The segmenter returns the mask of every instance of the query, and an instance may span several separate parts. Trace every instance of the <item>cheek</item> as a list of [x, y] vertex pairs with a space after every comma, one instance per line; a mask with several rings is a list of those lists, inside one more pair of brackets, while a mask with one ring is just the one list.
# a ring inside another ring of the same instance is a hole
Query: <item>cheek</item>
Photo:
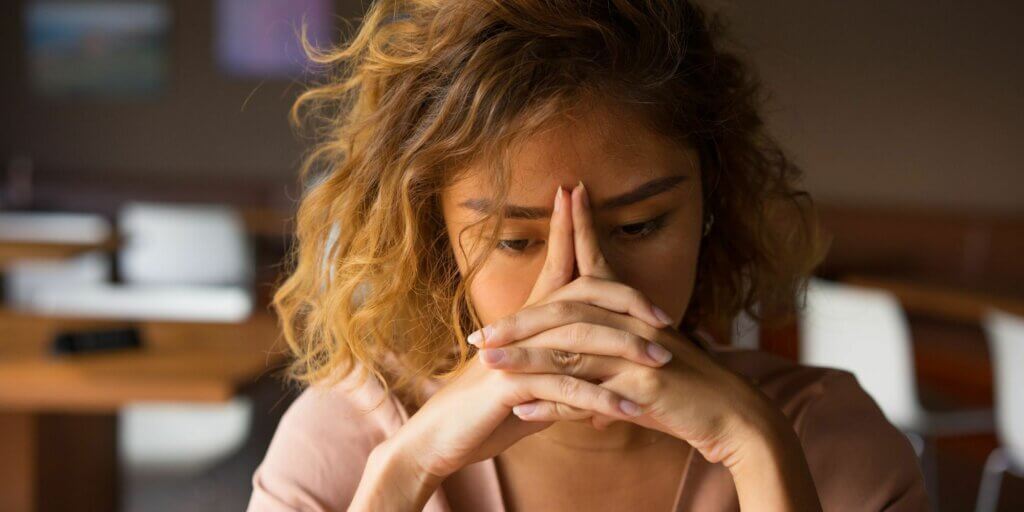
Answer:
[[699, 233], [691, 233], [689, 228], [682, 233], [674, 233], [639, 249], [620, 252], [611, 263], [617, 275], [628, 285], [642, 292], [677, 321], [682, 319], [691, 299], [696, 276], [697, 259], [699, 251]]
[[471, 298], [477, 313], [484, 325], [519, 311], [526, 302], [542, 266], [542, 259], [532, 257], [530, 262], [506, 262], [501, 255], [495, 254], [484, 265], [476, 276], [470, 288]]

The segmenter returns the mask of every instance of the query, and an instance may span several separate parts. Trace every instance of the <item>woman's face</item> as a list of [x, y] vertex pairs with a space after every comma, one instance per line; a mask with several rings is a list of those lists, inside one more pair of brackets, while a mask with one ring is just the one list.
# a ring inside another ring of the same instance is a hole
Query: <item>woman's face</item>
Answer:
[[[620, 280], [644, 293], [679, 323], [688, 305], [694, 285], [702, 222], [702, 205], [700, 173], [696, 151], [659, 137], [641, 125], [631, 113], [597, 106], [527, 141], [514, 158], [505, 222], [497, 248], [484, 263], [468, 291], [477, 313], [485, 325], [522, 309], [545, 260], [550, 213], [558, 185], [569, 191], [581, 180], [589, 192], [594, 224], [604, 256]], [[469, 263], [483, 247], [475, 241], [482, 231], [468, 228], [457, 240], [464, 228], [484, 217], [478, 210], [491, 194], [488, 179], [472, 171], [444, 191], [441, 200], [447, 230], [461, 273], [466, 274]]]

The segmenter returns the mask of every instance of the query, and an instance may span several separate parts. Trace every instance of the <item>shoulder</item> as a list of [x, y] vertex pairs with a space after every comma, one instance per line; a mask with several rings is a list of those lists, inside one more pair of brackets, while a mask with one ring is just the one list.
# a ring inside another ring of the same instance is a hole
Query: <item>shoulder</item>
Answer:
[[282, 417], [265, 456], [252, 478], [253, 490], [249, 505], [249, 511], [288, 510], [344, 510], [355, 491], [367, 459], [372, 450], [401, 426], [406, 415], [400, 404], [371, 376], [363, 378], [355, 372], [335, 383], [310, 386], [304, 390]]
[[762, 390], [790, 419], [802, 445], [824, 508], [839, 510], [921, 510], [926, 508], [926, 494], [917, 458], [904, 434], [890, 423], [873, 400], [862, 388], [853, 374], [841, 370], [800, 365], [777, 356], [757, 351], [715, 348], [714, 352], [723, 365], [748, 379]]

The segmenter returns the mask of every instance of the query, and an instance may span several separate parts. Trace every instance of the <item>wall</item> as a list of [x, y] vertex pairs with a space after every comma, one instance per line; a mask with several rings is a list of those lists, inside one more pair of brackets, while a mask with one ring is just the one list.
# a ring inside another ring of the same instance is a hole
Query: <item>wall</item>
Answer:
[[[1024, 62], [1018, 36], [1024, 3], [1003, 1], [953, 2], [946, 0], [863, 1], [788, 0], [784, 2], [747, 2], [710, 0], [733, 20], [735, 38], [743, 42], [774, 96], [767, 113], [771, 127], [805, 169], [807, 187], [824, 202], [872, 205], [898, 205], [1021, 213], [1024, 209], [1024, 178], [1017, 149], [1024, 136]], [[39, 166], [69, 172], [84, 170], [120, 170], [142, 173], [201, 176], [210, 173], [291, 179], [300, 150], [286, 122], [286, 109], [297, 91], [297, 84], [229, 80], [216, 73], [211, 55], [211, 2], [172, 1], [176, 23], [172, 44], [172, 84], [165, 99], [151, 103], [105, 104], [64, 104], [30, 98], [22, 81], [20, 2], [2, 2], [0, 18], [0, 160], [15, 154], [31, 154]], [[343, 0], [338, 14], [351, 16], [361, 11], [362, 1]]]
[[[153, 101], [108, 102], [68, 102], [31, 96], [25, 76], [26, 63], [23, 56], [22, 1], [3, 1], [0, 12], [0, 161], [5, 162], [11, 155], [30, 155], [40, 171], [67, 173], [139, 173], [195, 177], [213, 174], [289, 180], [294, 175], [301, 149], [287, 122], [287, 110], [300, 85], [281, 81], [262, 82], [222, 76], [215, 67], [212, 30], [214, 2], [169, 0], [173, 13], [170, 43], [170, 83], [164, 96]], [[359, 12], [358, 2], [343, 2], [337, 14], [352, 16]]]
[[949, 0], [857, 1], [788, 0], [784, 2], [743, 2], [718, 0], [716, 4], [730, 17], [735, 38], [742, 42], [774, 96], [766, 113], [771, 127], [805, 169], [807, 187], [824, 202], [866, 205], [897, 205], [928, 208], [1024, 213], [1024, 176], [1020, 150], [1024, 135], [1024, 62], [1020, 36], [1024, 3], [993, 0], [954, 2]]

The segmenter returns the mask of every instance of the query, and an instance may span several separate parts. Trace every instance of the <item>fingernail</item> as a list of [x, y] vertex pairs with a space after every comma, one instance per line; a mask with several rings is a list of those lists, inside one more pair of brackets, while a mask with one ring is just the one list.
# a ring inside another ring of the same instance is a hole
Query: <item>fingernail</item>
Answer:
[[475, 346], [480, 347], [484, 340], [490, 338], [493, 333], [493, 328], [489, 325], [470, 334], [467, 338], [467, 342]]
[[667, 325], [671, 325], [672, 321], [671, 317], [663, 310], [656, 305], [652, 305], [652, 312], [659, 320]]
[[582, 205], [589, 208], [589, 201], [587, 191], [582, 181], [581, 180], [577, 183], [581, 191], [581, 201]]
[[646, 353], [654, 360], [660, 364], [664, 364], [671, 360], [673, 356], [673, 354], [663, 347], [655, 343], [648, 343], [646, 349]]
[[641, 415], [641, 410], [639, 405], [629, 400], [624, 399], [619, 402], [619, 407], [622, 412], [629, 416], [633, 417]]
[[556, 195], [555, 201], [553, 209], [554, 213], [558, 213], [561, 207], [563, 190], [560, 185], [557, 190]]
[[496, 364], [500, 362], [505, 359], [505, 351], [501, 349], [485, 349], [481, 351], [480, 357], [483, 361], [488, 364]]
[[535, 411], [537, 407], [537, 405], [533, 403], [525, 403], [513, 407], [513, 413], [519, 416], [529, 415]]

